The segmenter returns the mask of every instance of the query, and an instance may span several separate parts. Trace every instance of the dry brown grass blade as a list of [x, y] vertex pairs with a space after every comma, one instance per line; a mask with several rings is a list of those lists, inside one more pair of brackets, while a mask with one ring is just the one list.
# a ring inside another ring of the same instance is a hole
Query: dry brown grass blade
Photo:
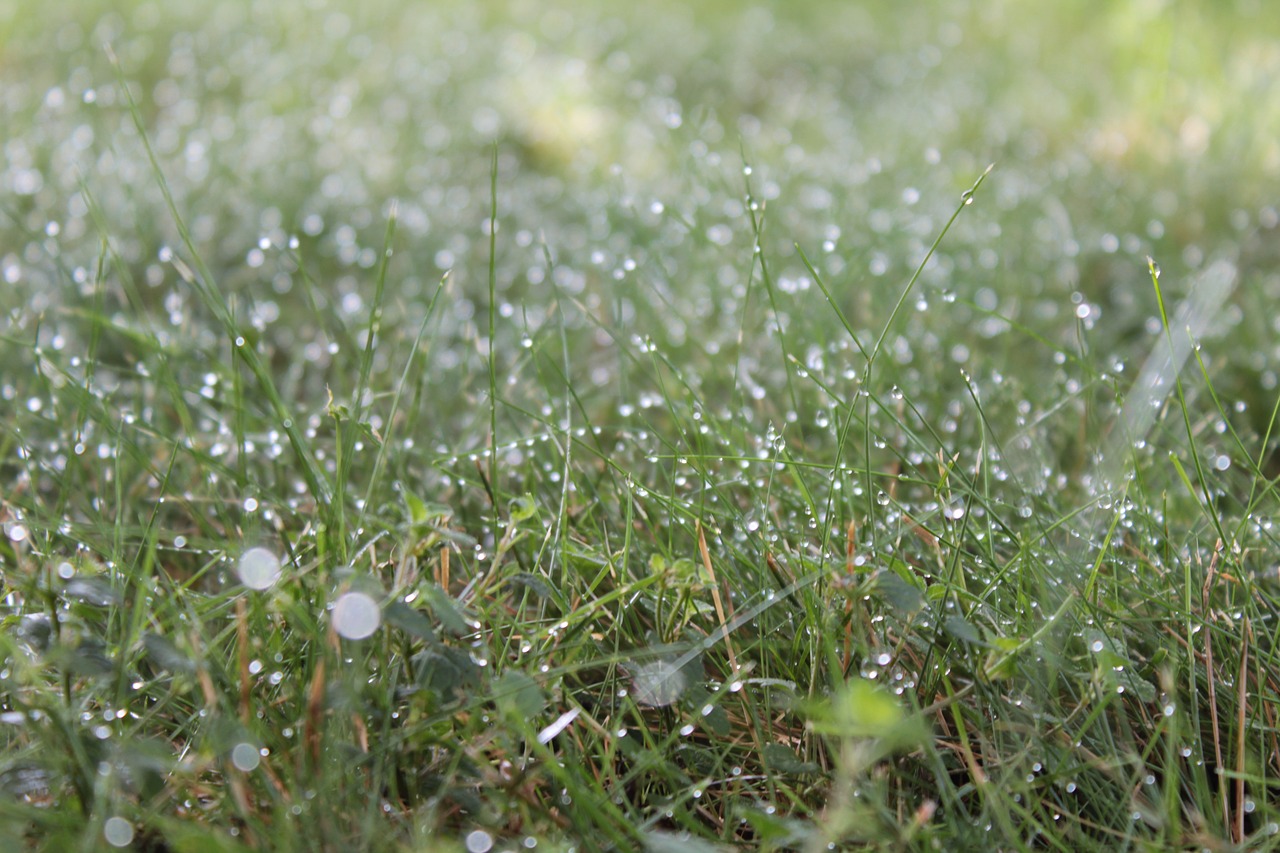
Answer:
[[740, 669], [736, 656], [732, 641], [729, 634], [728, 622], [722, 600], [717, 579], [711, 561], [702, 524], [699, 520], [696, 526], [700, 552], [705, 569], [711, 581], [710, 585], [713, 602], [720, 625], [732, 671], [736, 673]]
[[235, 607], [237, 627], [237, 642], [240, 712], [241, 721], [247, 725], [251, 717], [251, 678], [249, 670], [248, 630], [247, 621], [247, 609], [245, 597], [241, 596], [237, 598]]
[[352, 725], [356, 736], [357, 743], [362, 753], [369, 753], [369, 735], [367, 726], [362, 716], [358, 713], [353, 712], [351, 716]]
[[[1201, 591], [1202, 617], [1205, 621], [1203, 633], [1205, 638], [1205, 663], [1207, 671], [1207, 690], [1216, 768], [1223, 769], [1222, 749], [1216, 699], [1216, 675], [1213, 656], [1210, 597], [1210, 591], [1216, 569], [1219, 548], [1214, 549]], [[1224, 825], [1231, 826], [1228, 798], [1220, 794]]]
[[325, 660], [321, 657], [317, 663], [309, 689], [305, 727], [304, 740], [313, 763], [318, 764], [321, 751], [321, 731], [324, 713], [323, 703], [325, 688]]
[[288, 790], [268, 759], [265, 757], [261, 759], [260, 767], [279, 796], [286, 802], [292, 802], [292, 798]]
[[1237, 843], [1242, 843], [1244, 838], [1245, 801], [1244, 776], [1246, 769], [1245, 765], [1246, 715], [1249, 644], [1251, 637], [1251, 624], [1246, 615], [1241, 634], [1241, 655], [1237, 686], [1238, 691], [1236, 756], [1237, 760], [1235, 784], [1235, 823], [1233, 827], [1233, 840]]
[[856, 521], [851, 519], [848, 524], [846, 532], [846, 572], [853, 574], [855, 567], [857, 526]]
[[196, 674], [207, 709], [211, 711], [217, 707], [218, 695], [207, 667], [203, 664], [204, 658], [203, 646], [198, 633], [193, 630], [189, 635], [191, 646], [196, 655], [197, 665]]

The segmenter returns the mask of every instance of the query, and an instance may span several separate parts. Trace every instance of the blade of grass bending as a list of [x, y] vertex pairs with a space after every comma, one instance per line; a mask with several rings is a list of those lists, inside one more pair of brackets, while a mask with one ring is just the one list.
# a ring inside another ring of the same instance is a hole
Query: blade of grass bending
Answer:
[[375, 341], [381, 329], [382, 304], [388, 267], [392, 253], [391, 245], [395, 232], [397, 204], [394, 200], [390, 207], [384, 238], [382, 255], [375, 283], [375, 291], [371, 309], [365, 343], [361, 358], [359, 375], [350, 406], [352, 421], [345, 433], [341, 432], [341, 424], [337, 425], [341, 445], [338, 457], [335, 488], [336, 500], [333, 510], [337, 520], [343, 560], [346, 560], [346, 502], [344, 498], [357, 443], [362, 433], [365, 420], [365, 400], [372, 364]]
[[[989, 165], [970, 188], [962, 194], [961, 201], [936, 238], [918, 265], [901, 293], [869, 355], [861, 386], [869, 391], [872, 386], [873, 368], [886, 339], [914, 286], [950, 229], [965, 207], [971, 204], [976, 192], [994, 168], [994, 163]], [[874, 515], [875, 488], [868, 463], [865, 489], [869, 518]], [[867, 460], [871, 459], [871, 432], [869, 428], [864, 434], [864, 453]], [[852, 406], [836, 451], [840, 454], [852, 415]], [[869, 425], [871, 398], [868, 394], [866, 398], [865, 419]], [[870, 529], [874, 537], [876, 528], [871, 524]]]
[[442, 277], [429, 303], [423, 319], [417, 332], [394, 394], [383, 433], [383, 439], [380, 445], [368, 483], [363, 506], [367, 509], [372, 506], [373, 492], [380, 479], [380, 475], [394, 431], [395, 418], [398, 413], [404, 390], [415, 357], [419, 351], [429, 322], [433, 316], [435, 307], [450, 273], [446, 272]]
[[[888, 334], [907, 299], [926, 266], [965, 207], [971, 204], [977, 191], [994, 168], [994, 164], [990, 164], [970, 188], [963, 193], [961, 201], [937, 236], [907, 283], [869, 354], [865, 350], [862, 344], [853, 333], [842, 312], [837, 311], [839, 318], [849, 332], [857, 348], [866, 355], [867, 363], [860, 385], [865, 389], [870, 389], [874, 364]], [[832, 479], [839, 476], [845, 443], [852, 425], [856, 396], [849, 406], [837, 437], [836, 457], [832, 465]], [[868, 503], [868, 517], [874, 516], [874, 499], [875, 491], [869, 464], [866, 470], [866, 495]], [[866, 429], [865, 454], [870, 459], [870, 429]], [[831, 305], [835, 307], [827, 287], [819, 280], [819, 285]], [[824, 547], [830, 535], [831, 523], [824, 524]], [[827, 516], [829, 521], [834, 491], [828, 498]], [[866, 419], [869, 425], [869, 410], [871, 399], [868, 395]], [[811, 264], [802, 254], [805, 265], [816, 274]], [[823, 547], [824, 554], [829, 550]]]
[[488, 466], [489, 487], [494, 503], [494, 528], [496, 537], [500, 502], [497, 481], [497, 466], [498, 444], [496, 423], [497, 401], [497, 385], [495, 353], [496, 313], [496, 235], [498, 227], [497, 210], [498, 148], [495, 140], [492, 150], [490, 177], [490, 197], [488, 283], [488, 363], [490, 444]]

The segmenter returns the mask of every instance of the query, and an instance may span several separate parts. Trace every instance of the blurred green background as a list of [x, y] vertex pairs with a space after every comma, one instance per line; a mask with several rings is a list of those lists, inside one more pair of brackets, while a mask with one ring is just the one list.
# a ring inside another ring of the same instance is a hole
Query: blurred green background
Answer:
[[[219, 337], [161, 258], [178, 237], [138, 139], [105, 46], [110, 44], [198, 250], [297, 398], [320, 407], [326, 390], [349, 381], [332, 367], [331, 348], [360, 346], [350, 325], [366, 315], [386, 221], [395, 203], [399, 232], [386, 300], [403, 336], [419, 325], [440, 276], [450, 270], [446, 321], [424, 371], [433, 378], [441, 448], [476, 447], [484, 438], [475, 402], [487, 368], [476, 347], [487, 306], [489, 157], [497, 142], [499, 351], [511, 353], [561, 327], [576, 354], [568, 379], [590, 411], [628, 410], [642, 394], [602, 329], [653, 340], [715, 400], [728, 400], [728, 382], [755, 382], [761, 396], [788, 381], [767, 329], [786, 329], [798, 364], [836, 368], [849, 340], [820, 299], [796, 246], [816, 264], [862, 341], [875, 340], [899, 291], [960, 197], [989, 163], [996, 166], [979, 200], [923, 272], [916, 312], [888, 344], [897, 356], [886, 382], [966, 398], [956, 364], [1022, 379], [992, 393], [1035, 400], [1056, 346], [1075, 350], [1081, 330], [1110, 366], [1135, 364], [1153, 348], [1155, 311], [1144, 259], [1158, 259], [1171, 300], [1184, 293], [1190, 276], [1219, 256], [1239, 264], [1242, 284], [1210, 331], [1250, 343], [1233, 351], [1223, 390], [1248, 402], [1246, 418], [1262, 430], [1275, 373], [1277, 179], [1280, 175], [1280, 12], [1266, 2], [858, 3], [301, 3], [54, 3], [6, 5], [0, 13], [0, 115], [6, 154], [0, 182], [0, 301], [15, 339], [74, 340], [91, 334], [66, 308], [84, 299], [106, 237], [118, 258], [102, 299], [123, 325], [154, 321], [199, 350]], [[750, 303], [752, 232], [745, 194], [764, 209], [762, 244], [783, 301], [761, 314]], [[532, 412], [546, 405], [544, 389], [513, 379], [507, 400]], [[140, 359], [124, 337], [107, 340], [107, 355], [126, 367]], [[796, 417], [793, 401], [770, 396], [761, 415]], [[1046, 342], [1028, 355], [1026, 334], [1004, 335], [1011, 322]], [[716, 367], [728, 357], [740, 367], [732, 377]]]

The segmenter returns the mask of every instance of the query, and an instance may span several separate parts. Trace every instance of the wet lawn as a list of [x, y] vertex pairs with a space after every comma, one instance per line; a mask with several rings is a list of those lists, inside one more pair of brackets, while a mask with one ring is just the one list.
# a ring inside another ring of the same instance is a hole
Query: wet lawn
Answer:
[[1265, 2], [742, 4], [228, 2], [214, 5], [54, 0], [0, 5], [0, 739], [0, 846], [7, 850], [407, 850], [1272, 849], [1280, 836], [1277, 492], [1280, 268], [1280, 14]]

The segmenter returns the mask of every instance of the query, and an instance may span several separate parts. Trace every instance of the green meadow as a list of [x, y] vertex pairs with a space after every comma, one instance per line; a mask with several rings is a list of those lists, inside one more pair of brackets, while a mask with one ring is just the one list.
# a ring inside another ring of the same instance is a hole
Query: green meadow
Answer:
[[0, 849], [19, 851], [389, 851], [1266, 850], [1280, 848], [1280, 97], [1280, 10], [1262, 0], [856, 3], [224, 2], [7, 1], [0, 16]]

